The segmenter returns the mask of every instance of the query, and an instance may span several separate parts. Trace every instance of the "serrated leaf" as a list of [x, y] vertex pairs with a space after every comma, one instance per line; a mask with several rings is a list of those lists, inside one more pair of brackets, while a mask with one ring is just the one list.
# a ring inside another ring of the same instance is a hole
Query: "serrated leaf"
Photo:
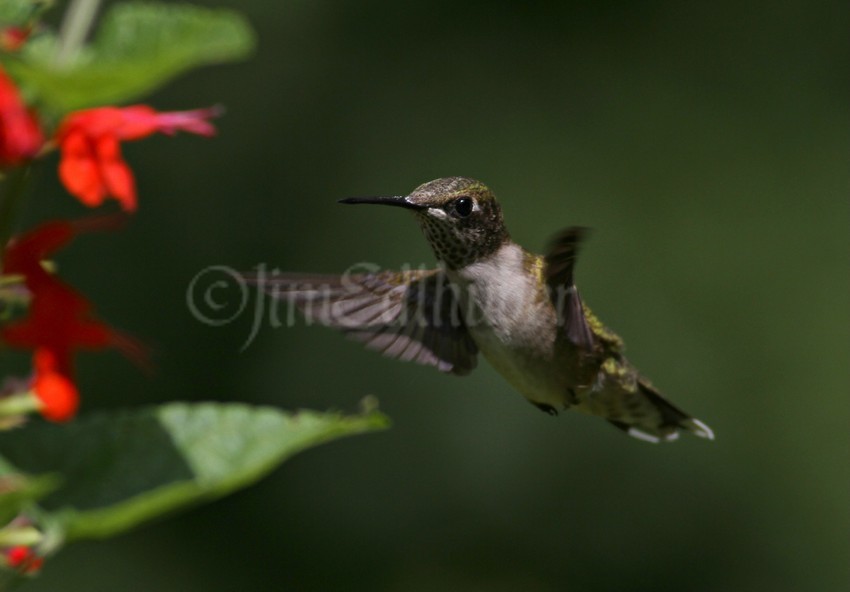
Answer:
[[43, 34], [24, 46], [19, 59], [8, 59], [5, 65], [28, 91], [59, 112], [99, 105], [124, 103], [148, 93], [184, 71], [202, 65], [232, 61], [246, 57], [254, 47], [254, 35], [248, 23], [238, 12], [222, 9], [210, 9], [180, 4], [164, 4], [135, 2], [114, 5], [105, 16], [92, 43], [84, 48], [66, 64], [60, 67], [56, 61], [57, 39], [53, 34]]
[[354, 416], [306, 411], [289, 414], [273, 408], [253, 407], [241, 404], [187, 404], [173, 403], [161, 407], [111, 415], [103, 414], [64, 425], [34, 425], [12, 433], [0, 433], [0, 449], [5, 457], [17, 467], [32, 474], [55, 473], [62, 476], [63, 484], [40, 505], [58, 519], [68, 539], [97, 538], [110, 536], [167, 512], [204, 500], [216, 498], [253, 483], [291, 455], [301, 450], [339, 437], [381, 429], [389, 425], [386, 417], [376, 411]]

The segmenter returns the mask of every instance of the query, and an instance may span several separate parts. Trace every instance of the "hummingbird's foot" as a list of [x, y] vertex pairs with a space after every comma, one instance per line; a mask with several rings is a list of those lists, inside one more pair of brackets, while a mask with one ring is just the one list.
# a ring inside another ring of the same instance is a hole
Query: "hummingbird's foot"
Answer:
[[557, 416], [558, 412], [555, 407], [547, 404], [543, 403], [532, 402], [533, 405], [542, 411], [546, 413], [551, 416]]

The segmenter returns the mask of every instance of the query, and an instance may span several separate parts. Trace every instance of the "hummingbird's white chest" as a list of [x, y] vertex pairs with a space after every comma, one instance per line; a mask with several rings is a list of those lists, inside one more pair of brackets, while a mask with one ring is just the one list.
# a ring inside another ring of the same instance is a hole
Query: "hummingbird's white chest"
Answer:
[[529, 400], [562, 408], [569, 400], [570, 379], [567, 364], [558, 364], [556, 357], [557, 322], [554, 308], [536, 270], [537, 257], [529, 254], [515, 243], [507, 243], [490, 257], [475, 262], [459, 270], [449, 272], [450, 277], [460, 288], [461, 309], [470, 334], [489, 363]]

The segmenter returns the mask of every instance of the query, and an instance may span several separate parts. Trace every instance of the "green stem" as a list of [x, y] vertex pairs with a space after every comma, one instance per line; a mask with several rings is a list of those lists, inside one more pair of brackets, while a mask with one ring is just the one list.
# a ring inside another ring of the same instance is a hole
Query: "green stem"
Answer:
[[71, 0], [62, 20], [54, 63], [57, 68], [62, 68], [71, 63], [78, 53], [90, 30], [101, 0]]
[[31, 165], [27, 164], [13, 169], [7, 173], [0, 183], [0, 259], [11, 237], [14, 223], [25, 193], [26, 186], [30, 176]]

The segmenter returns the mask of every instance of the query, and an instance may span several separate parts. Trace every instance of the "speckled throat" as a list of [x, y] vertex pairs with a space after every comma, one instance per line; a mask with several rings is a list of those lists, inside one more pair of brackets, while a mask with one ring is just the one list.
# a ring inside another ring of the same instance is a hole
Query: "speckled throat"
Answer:
[[451, 225], [427, 215], [420, 214], [416, 216], [420, 226], [437, 258], [450, 269], [460, 269], [480, 259], [492, 255], [504, 244], [511, 239], [503, 223], [501, 212], [495, 209], [489, 213], [487, 225], [457, 224]]

